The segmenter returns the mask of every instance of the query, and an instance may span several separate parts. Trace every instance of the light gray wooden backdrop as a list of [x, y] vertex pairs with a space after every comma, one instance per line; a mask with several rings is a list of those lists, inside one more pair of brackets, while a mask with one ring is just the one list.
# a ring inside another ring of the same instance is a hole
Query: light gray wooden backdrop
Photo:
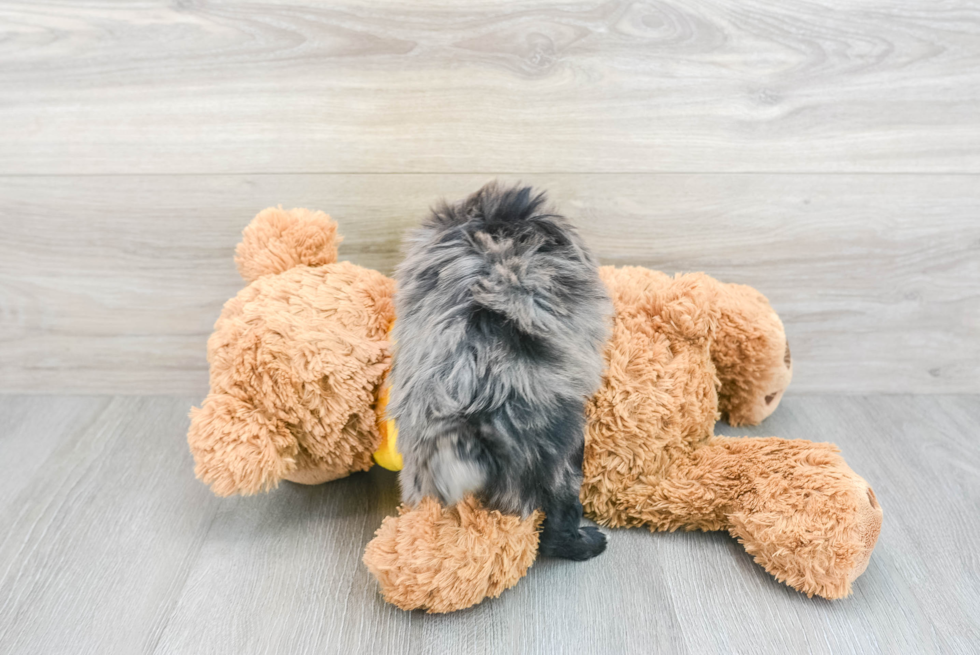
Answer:
[[495, 176], [549, 188], [556, 204], [576, 221], [605, 263], [640, 264], [668, 271], [700, 270], [762, 289], [785, 319], [796, 359], [796, 392], [980, 392], [980, 3], [973, 1], [852, 0], [587, 2], [413, 1], [124, 2], [0, 1], [0, 391], [204, 394], [206, 390], [205, 341], [222, 303], [240, 288], [231, 257], [239, 232], [255, 212], [270, 204], [317, 207], [335, 215], [347, 237], [342, 257], [389, 272], [397, 260], [399, 238], [438, 197], [462, 195]]

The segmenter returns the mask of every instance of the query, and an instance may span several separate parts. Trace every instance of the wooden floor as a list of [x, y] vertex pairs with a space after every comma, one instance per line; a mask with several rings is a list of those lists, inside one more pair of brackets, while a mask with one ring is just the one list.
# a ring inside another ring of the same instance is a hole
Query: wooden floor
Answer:
[[640, 530], [611, 530], [608, 551], [588, 564], [541, 560], [515, 589], [470, 610], [443, 616], [406, 613], [384, 604], [360, 559], [366, 542], [398, 502], [395, 475], [378, 469], [314, 488], [285, 484], [266, 496], [218, 500], [194, 476], [184, 437], [191, 397], [0, 396], [0, 630], [0, 653], [230, 653], [457, 653], [465, 655], [511, 653], [971, 653], [980, 641], [980, 520], [980, 441], [980, 398], [972, 396], [789, 397], [764, 426], [750, 430], [718, 427], [725, 434], [767, 434], [837, 442], [852, 467], [872, 483], [886, 516], [872, 561], [849, 599], [834, 602], [808, 598], [772, 580], [728, 535], [716, 533], [653, 534]]

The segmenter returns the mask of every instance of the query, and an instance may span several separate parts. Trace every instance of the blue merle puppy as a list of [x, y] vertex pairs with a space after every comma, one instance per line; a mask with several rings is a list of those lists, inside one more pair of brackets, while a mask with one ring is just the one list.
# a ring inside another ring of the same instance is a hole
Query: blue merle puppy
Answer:
[[395, 349], [389, 416], [396, 419], [404, 465], [400, 478], [403, 500], [412, 506], [428, 495], [450, 506], [472, 493], [488, 508], [525, 517], [540, 508], [545, 515], [540, 541], [540, 554], [585, 561], [605, 550], [605, 536], [594, 527], [579, 527], [583, 509], [579, 501], [584, 444], [584, 403], [600, 384], [611, 304], [593, 258], [567, 219], [545, 208], [545, 196], [527, 187], [502, 188], [493, 182], [458, 204], [439, 206], [408, 239], [406, 258], [397, 270]]

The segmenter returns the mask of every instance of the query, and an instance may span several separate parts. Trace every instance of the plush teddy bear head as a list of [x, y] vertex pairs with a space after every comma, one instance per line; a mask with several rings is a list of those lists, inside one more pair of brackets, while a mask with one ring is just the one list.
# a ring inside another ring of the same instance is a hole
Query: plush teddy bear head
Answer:
[[272, 208], [262, 211], [246, 229], [236, 252], [237, 267], [249, 285], [226, 303], [209, 340], [210, 392], [201, 407], [192, 409], [188, 441], [196, 463], [196, 474], [219, 495], [251, 494], [273, 488], [283, 479], [309, 484], [325, 482], [371, 467], [371, 454], [382, 441], [375, 409], [378, 391], [391, 364], [387, 332], [393, 317], [393, 281], [381, 273], [337, 260], [338, 228], [326, 213]]
[[718, 407], [728, 423], [734, 426], [758, 424], [775, 411], [792, 379], [793, 368], [790, 349], [782, 322], [765, 297], [753, 288], [744, 285], [726, 284], [715, 294], [724, 293], [724, 299], [718, 298], [713, 301], [716, 305], [724, 304], [726, 311], [718, 313], [712, 357], [720, 384]]

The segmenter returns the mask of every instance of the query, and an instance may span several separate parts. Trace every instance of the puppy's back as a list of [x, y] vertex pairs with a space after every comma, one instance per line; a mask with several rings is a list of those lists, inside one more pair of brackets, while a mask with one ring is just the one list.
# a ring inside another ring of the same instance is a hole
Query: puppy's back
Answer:
[[414, 504], [429, 494], [450, 505], [472, 491], [495, 510], [526, 514], [540, 507], [542, 496], [577, 472], [567, 470], [583, 440], [581, 425], [584, 399], [598, 387], [602, 368], [601, 349], [605, 339], [609, 303], [595, 263], [566, 219], [544, 210], [544, 196], [524, 187], [504, 189], [492, 183], [459, 204], [437, 207], [427, 221], [409, 237], [406, 257], [396, 274], [395, 362], [392, 373], [392, 400], [388, 412], [399, 424], [399, 445], [405, 460], [401, 481], [404, 501]]

